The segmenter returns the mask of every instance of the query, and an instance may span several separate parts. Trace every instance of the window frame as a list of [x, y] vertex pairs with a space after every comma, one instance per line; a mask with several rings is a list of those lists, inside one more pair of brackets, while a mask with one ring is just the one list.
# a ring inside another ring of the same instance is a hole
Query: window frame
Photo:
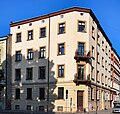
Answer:
[[[38, 75], [38, 79], [46, 79], [46, 66], [39, 66], [39, 70], [38, 73], [39, 71]], [[41, 78], [41, 71], [40, 73], [41, 68], [44, 68], [45, 72], [44, 70], [44, 77], [42, 76]]]
[[[43, 46], [39, 48], [40, 52], [39, 50], [39, 58], [41, 59], [42, 58], [46, 58], [46, 46]], [[40, 53], [43, 53], [43, 56], [41, 56], [42, 54]], [[42, 51], [40, 50], [43, 49]]]
[[[66, 33], [66, 22], [60, 22], [62, 23], [58, 23], [58, 34], [62, 34]], [[59, 27], [61, 26], [65, 26], [64, 27], [64, 28], [65, 29], [61, 31], [61, 28], [63, 28], [63, 27]]]
[[20, 98], [20, 88], [16, 88], [15, 91], [15, 100], [19, 100]]
[[[17, 62], [22, 61], [22, 55], [21, 50], [17, 50], [16, 52], [15, 50], [15, 61]], [[20, 52], [20, 53], [19, 54], [19, 52]], [[18, 60], [18, 58], [19, 58], [19, 59]]]
[[[26, 99], [28, 100], [32, 100], [32, 88], [27, 88], [27, 94]], [[28, 90], [29, 90], [29, 91], [28, 92]]]
[[[65, 55], [65, 49], [66, 51], [65, 46], [65, 42], [61, 43], [58, 43], [57, 46], [57, 55], [61, 55]], [[61, 48], [60, 49], [60, 45], [62, 45], [63, 44], [64, 48], [63, 47]], [[62, 50], [63, 48], [64, 50], [63, 54], [62, 51]], [[60, 53], [61, 53], [61, 54], [60, 54]]]
[[[17, 68], [16, 70], [15, 68], [15, 81], [21, 81], [21, 68]], [[16, 72], [19, 71], [19, 73]], [[19, 75], [18, 76], [18, 74], [19, 74]]]
[[[40, 30], [40, 36], [39, 38], [45, 38], [47, 35], [46, 36], [47, 32], [46, 25], [45, 27], [41, 27]], [[45, 29], [45, 31], [42, 31], [41, 29]], [[44, 32], [44, 33], [43, 34], [43, 32]]]
[[[42, 87], [40, 88], [39, 89], [39, 99], [41, 100], [45, 100], [45, 89], [46, 88]], [[42, 95], [41, 93], [42, 91]]]
[[[27, 49], [27, 60], [33, 60], [34, 56], [33, 49]], [[30, 52], [28, 51], [33, 50]]]
[[[58, 99], [64, 99], [64, 87], [58, 87]], [[60, 91], [60, 89], [61, 89], [61, 90]], [[61, 92], [62, 92], [62, 93], [61, 94]]]
[[[34, 34], [33, 30], [28, 30], [27, 33], [27, 41], [33, 40], [33, 32]], [[32, 34], [29, 34], [29, 32], [32, 32]], [[29, 35], [30, 35], [30, 36], [29, 37]], [[30, 37], [32, 38], [29, 38]]]
[[[65, 64], [58, 64], [57, 67], [58, 78], [64, 78], [65, 76], [65, 68]], [[60, 69], [61, 70], [62, 70], [61, 73], [61, 75], [63, 70], [63, 76], [61, 76], [59, 75], [59, 66], [63, 66], [64, 68], [64, 69]]]
[[[33, 78], [33, 67], [30, 67], [26, 68], [26, 80], [32, 80]], [[31, 76], [30, 77], [30, 73], [28, 72], [31, 72]], [[31, 69], [31, 71], [28, 71], [29, 70]]]
[[[16, 43], [22, 42], [22, 32], [18, 32], [18, 33], [16, 33]], [[20, 34], [20, 37], [18, 38], [18, 34]], [[19, 40], [18, 40], [19, 39]]]
[[[87, 21], [83, 20], [78, 20], [77, 24], [78, 22], [77, 27], [78, 30], [76, 31], [83, 33], [87, 33]], [[84, 22], [84, 30], [80, 31], [82, 30], [79, 30], [79, 26], [82, 26], [78, 24], [83, 24]]]

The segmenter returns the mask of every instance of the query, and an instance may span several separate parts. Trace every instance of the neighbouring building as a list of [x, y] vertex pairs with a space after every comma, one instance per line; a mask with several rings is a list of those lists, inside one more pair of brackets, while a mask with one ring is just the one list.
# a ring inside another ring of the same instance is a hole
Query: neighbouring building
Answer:
[[[12, 62], [11, 64], [12, 90], [11, 109], [13, 110], [52, 111], [56, 111], [71, 112], [80, 111], [86, 110], [87, 111], [107, 109], [111, 107], [111, 93], [115, 91], [111, 89], [111, 59], [112, 45], [110, 41], [98, 21], [93, 12], [89, 9], [76, 7], [60, 11], [46, 15], [25, 20], [19, 22], [15, 22], [10, 24], [10, 34], [12, 34], [11, 41], [11, 58]], [[118, 87], [120, 83], [116, 83], [116, 87]]]
[[111, 104], [113, 108], [113, 101], [114, 102], [116, 99], [117, 101], [118, 95], [120, 100], [120, 58], [118, 54], [117, 53], [114, 48], [112, 48], [111, 59], [111, 90], [113, 90], [111, 93], [111, 102], [112, 104]]
[[11, 67], [10, 69], [11, 62], [10, 55], [11, 46], [10, 48], [11, 44], [9, 43], [11, 43], [10, 38], [11, 40], [11, 35], [7, 35], [9, 36], [4, 36], [0, 37], [0, 110], [10, 109], [11, 105], [10, 107], [11, 98], [11, 94], [10, 96], [11, 90], [11, 77], [10, 73], [11, 75], [10, 71]]

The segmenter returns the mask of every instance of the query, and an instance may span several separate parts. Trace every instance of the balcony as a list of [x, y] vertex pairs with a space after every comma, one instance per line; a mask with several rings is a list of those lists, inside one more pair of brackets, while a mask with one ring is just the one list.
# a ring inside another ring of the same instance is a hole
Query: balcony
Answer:
[[77, 86], [81, 84], [86, 85], [90, 85], [91, 84], [90, 75], [84, 76], [86, 75], [79, 75], [75, 74], [73, 82], [76, 83], [76, 87]]
[[78, 48], [75, 52], [75, 54], [74, 58], [76, 61], [77, 62], [83, 61], [88, 62], [89, 60], [92, 56], [91, 51], [82, 51], [84, 52], [80, 51], [82, 52], [78, 51]]

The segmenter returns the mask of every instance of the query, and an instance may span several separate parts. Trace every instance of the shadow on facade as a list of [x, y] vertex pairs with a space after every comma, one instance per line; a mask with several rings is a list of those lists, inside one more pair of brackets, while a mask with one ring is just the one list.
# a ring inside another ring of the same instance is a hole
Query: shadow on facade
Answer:
[[[6, 109], [9, 110], [7, 109], [15, 110], [15, 106], [16, 108], [18, 104], [19, 105], [19, 109], [16, 110], [26, 110], [30, 111], [30, 110], [38, 112], [40, 111], [47, 112], [45, 111], [53, 112], [53, 111], [55, 107], [54, 102], [55, 104], [55, 100], [57, 100], [57, 96], [55, 92], [54, 91], [56, 87], [57, 80], [55, 77], [55, 73], [53, 70], [54, 63], [53, 60], [49, 60], [48, 58], [39, 58], [39, 53], [41, 53], [37, 50], [36, 49], [33, 53], [33, 55], [29, 55], [27, 54], [27, 50], [21, 50], [21, 52], [22, 54], [22, 51], [26, 51], [26, 55], [21, 55], [18, 57], [16, 57], [16, 55], [10, 56], [9, 54], [7, 57], [7, 81], [6, 104]], [[43, 76], [40, 76], [40, 72], [39, 67], [44, 67], [44, 65], [46, 70], [45, 75], [45, 79], [38, 78]], [[40, 98], [39, 88], [45, 88], [45, 98], [41, 99]], [[32, 79], [27, 79], [27, 68], [32, 68]], [[27, 99], [27, 88], [32, 88], [32, 97], [31, 99]], [[15, 71], [15, 69], [21, 69], [21, 79], [17, 79]], [[19, 88], [20, 90], [20, 99], [16, 99], [16, 89]], [[32, 107], [27, 109], [27, 105], [29, 105]], [[29, 59], [28, 60], [29, 56], [33, 57], [33, 59]], [[18, 58], [20, 58], [22, 59], [17, 61]], [[11, 78], [12, 76], [12, 80]]]

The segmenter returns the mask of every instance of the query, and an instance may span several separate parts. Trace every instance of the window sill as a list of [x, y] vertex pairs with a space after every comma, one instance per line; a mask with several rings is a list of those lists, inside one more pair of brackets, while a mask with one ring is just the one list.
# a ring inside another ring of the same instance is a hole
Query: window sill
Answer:
[[44, 38], [46, 38], [46, 36], [40, 36], [39, 39]]
[[66, 54], [57, 54], [57, 56], [61, 56]]
[[17, 41], [14, 43], [19, 43], [23, 41]]
[[67, 33], [65, 32], [61, 32], [63, 33], [58, 33], [58, 35]]
[[79, 31], [77, 32], [84, 33], [88, 33], [85, 31]]
[[32, 41], [34, 39], [27, 39], [27, 41]]

